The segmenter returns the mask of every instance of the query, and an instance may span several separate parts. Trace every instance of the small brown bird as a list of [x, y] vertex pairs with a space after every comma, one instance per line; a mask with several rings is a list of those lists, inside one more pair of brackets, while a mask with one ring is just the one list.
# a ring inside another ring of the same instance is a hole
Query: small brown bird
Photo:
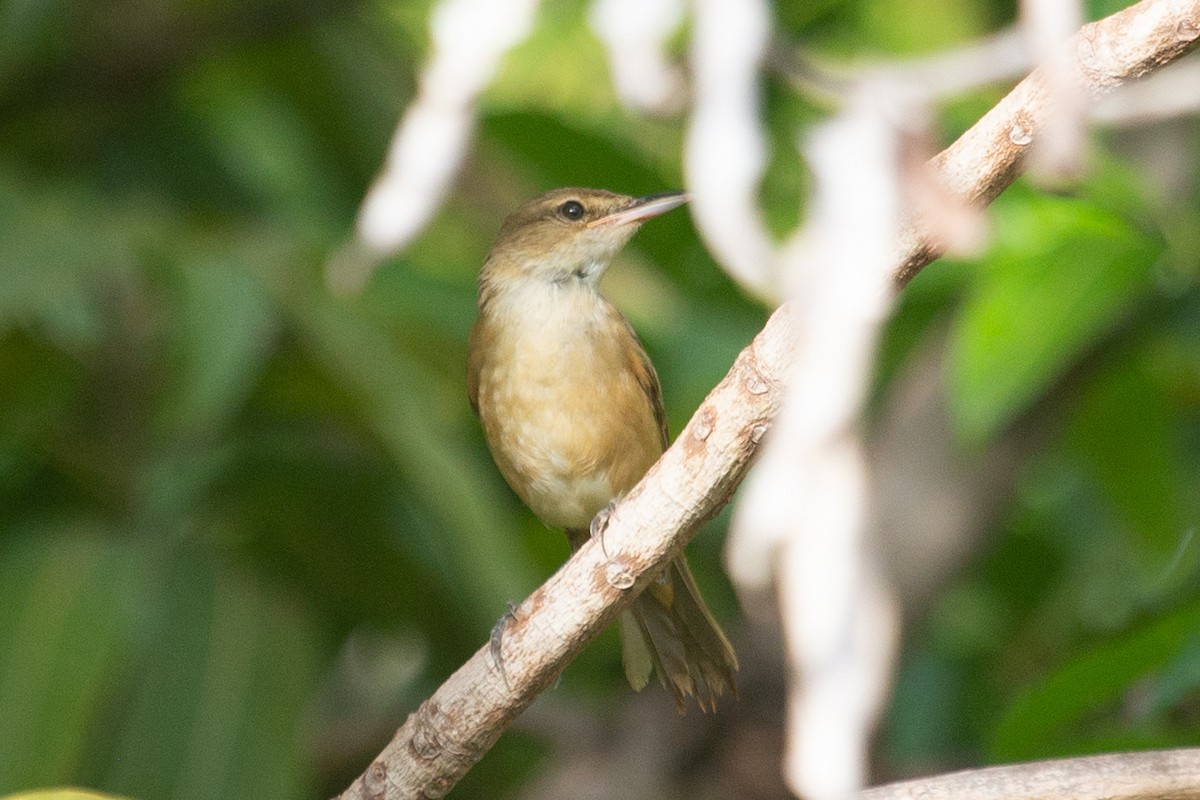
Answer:
[[[592, 518], [636, 484], [663, 452], [669, 440], [658, 378], [638, 338], [624, 317], [598, 292], [597, 283], [612, 259], [644, 221], [687, 202], [682, 192], [637, 198], [600, 190], [571, 188], [552, 191], [523, 205], [505, 220], [481, 271], [477, 319], [469, 340], [468, 394], [497, 465], [512, 488], [545, 524], [565, 529], [573, 551], [586, 542]], [[736, 656], [729, 642], [702, 599], [683, 554], [679, 554], [621, 618], [624, 672], [634, 689], [644, 688], [653, 669], [672, 691], [682, 712], [690, 695], [704, 711], [713, 709], [717, 695], [735, 691]]]

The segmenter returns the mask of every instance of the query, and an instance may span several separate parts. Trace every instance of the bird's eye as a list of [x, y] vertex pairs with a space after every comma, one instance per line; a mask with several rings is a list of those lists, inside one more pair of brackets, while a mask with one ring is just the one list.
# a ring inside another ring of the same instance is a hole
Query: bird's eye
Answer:
[[579, 201], [573, 200], [568, 200], [560, 205], [557, 210], [560, 215], [567, 220], [576, 221], [581, 219], [584, 215], [585, 210], [583, 205]]

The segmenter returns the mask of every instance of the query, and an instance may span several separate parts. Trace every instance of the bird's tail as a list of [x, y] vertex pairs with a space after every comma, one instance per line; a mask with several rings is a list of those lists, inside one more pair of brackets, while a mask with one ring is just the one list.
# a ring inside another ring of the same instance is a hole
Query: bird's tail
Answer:
[[637, 691], [645, 687], [652, 671], [656, 671], [661, 682], [673, 692], [681, 714], [685, 711], [690, 696], [703, 711], [714, 711], [716, 699], [727, 691], [736, 697], [735, 673], [738, 667], [736, 655], [728, 639], [701, 597], [684, 555], [680, 553], [622, 616], [620, 622], [624, 669], [631, 686]]

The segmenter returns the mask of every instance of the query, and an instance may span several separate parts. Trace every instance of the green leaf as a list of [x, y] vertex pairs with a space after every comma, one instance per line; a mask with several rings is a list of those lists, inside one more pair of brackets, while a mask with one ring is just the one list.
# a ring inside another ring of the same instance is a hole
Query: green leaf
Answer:
[[949, 376], [951, 413], [959, 436], [970, 442], [986, 442], [1043, 394], [1106, 329], [1138, 303], [1149, 289], [1152, 265], [1163, 249], [1160, 240], [1134, 227], [1127, 219], [1077, 199], [1030, 195], [997, 201], [995, 246], [983, 262], [954, 328]]
[[97, 344], [102, 334], [103, 320], [95, 289], [101, 286], [116, 286], [125, 276], [124, 264], [129, 257], [130, 220], [110, 213], [98, 196], [74, 184], [54, 192], [31, 187], [0, 172], [0, 242], [4, 243], [0, 267], [0, 329], [16, 325], [41, 328], [66, 349], [74, 353]]
[[181, 85], [179, 101], [188, 119], [204, 133], [203, 140], [221, 167], [241, 188], [269, 210], [289, 219], [303, 218], [309, 225], [326, 224], [337, 215], [326, 186], [331, 168], [310, 123], [271, 86], [263, 85], [260, 73], [234, 58], [210, 59], [187, 72]]
[[1136, 360], [1126, 359], [1097, 377], [1082, 399], [1070, 426], [1069, 439], [1109, 501], [1123, 520], [1136, 534], [1151, 560], [1158, 562], [1160, 573], [1163, 564], [1177, 553], [1186, 528], [1185, 515], [1173, 445], [1174, 420], [1165, 398]]
[[932, 52], [986, 34], [989, 24], [988, 15], [975, 3], [968, 0], [901, 0], [865, 0], [859, 5], [858, 35], [872, 47], [879, 47], [893, 53]]
[[62, 535], [42, 529], [31, 536], [5, 539], [0, 551], [0, 720], [0, 791], [73, 781], [88, 737], [94, 734], [93, 725], [129, 646], [141, 583], [141, 559], [127, 545], [83, 535]]
[[290, 599], [250, 583], [242, 575], [215, 565], [204, 553], [180, 547], [167, 563], [155, 570], [160, 595], [148, 609], [144, 626], [145, 648], [109, 721], [111, 731], [95, 756], [94, 769], [102, 779], [93, 782], [135, 797], [198, 800], [238, 797], [279, 800], [311, 795], [311, 778], [300, 740], [302, 711], [314, 684], [318, 646], [304, 609]]
[[1193, 604], [1141, 626], [1118, 638], [1072, 659], [1035, 685], [1020, 693], [995, 728], [989, 756], [993, 761], [1016, 761], [1090, 751], [1088, 741], [1107, 742], [1115, 731], [1128, 729], [1130, 723], [1121, 721], [1123, 700], [1136, 684], [1146, 680], [1151, 688], [1162, 683], [1164, 692], [1177, 691], [1180, 672], [1175, 658], [1184, 651], [1195, 651], [1197, 633], [1200, 629], [1200, 605]]
[[176, 333], [175, 381], [162, 406], [169, 418], [188, 432], [216, 429], [237, 410], [267, 358], [276, 322], [269, 296], [251, 273], [227, 262], [202, 259], [185, 265], [180, 272], [179, 302], [174, 321]]
[[[597, 72], [607, 71], [606, 53], [585, 19], [583, 5], [573, 3], [552, 3], [544, 6], [538, 16], [537, 24], [531, 35], [506, 57], [501, 71], [489, 85], [481, 101], [485, 109], [533, 107], [546, 108], [575, 118], [611, 120], [617, 106], [611, 80], [597, 80]], [[592, 68], [581, 68], [585, 64]]]

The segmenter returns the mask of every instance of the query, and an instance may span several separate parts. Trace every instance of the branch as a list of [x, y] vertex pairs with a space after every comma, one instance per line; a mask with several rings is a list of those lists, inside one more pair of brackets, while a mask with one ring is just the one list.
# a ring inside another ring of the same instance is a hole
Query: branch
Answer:
[[[613, 512], [604, 539], [607, 555], [591, 541], [516, 609], [503, 638], [504, 675], [498, 671], [485, 645], [410, 716], [367, 770], [340, 796], [346, 800], [441, 797], [484, 755], [505, 729], [593, 638], [615, 619], [657, 571], [724, 504], [743, 477], [781, 403], [794, 347], [793, 306], [782, 305], [701, 406], [669, 450]], [[1147, 0], [1084, 28], [1070, 41], [1069, 52], [1091, 97], [1098, 97], [1177, 58], [1193, 48], [1200, 33], [1200, 0]], [[1044, 80], [1036, 70], [961, 138], [931, 162], [941, 180], [958, 198], [985, 205], [1017, 177], [1027, 152], [1050, 116]], [[901, 235], [895, 257], [897, 285], [902, 285], [941, 253], [941, 246], [913, 225]]]
[[[1145, 0], [1101, 20], [1084, 26], [1066, 45], [1082, 89], [1089, 95], [1092, 103], [1132, 80], [1141, 78], [1168, 64], [1194, 49], [1200, 36], [1200, 3], [1195, 0]], [[1036, 69], [961, 137], [930, 162], [942, 182], [953, 195], [969, 203], [986, 205], [1012, 183], [1021, 171], [1029, 151], [1054, 113], [1046, 80], [1041, 71]], [[914, 225], [902, 235], [897, 252], [897, 284], [906, 284], [920, 269], [942, 254], [944, 247], [930, 240]]]
[[1114, 754], [1025, 763], [970, 770], [872, 788], [859, 793], [860, 800], [1185, 800], [1200, 798], [1200, 749], [1171, 750]]

